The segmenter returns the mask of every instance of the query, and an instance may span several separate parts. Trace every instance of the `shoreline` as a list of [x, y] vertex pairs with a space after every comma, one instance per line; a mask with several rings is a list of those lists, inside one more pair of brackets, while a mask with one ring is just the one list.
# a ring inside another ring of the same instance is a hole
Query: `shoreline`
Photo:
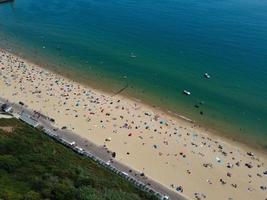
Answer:
[[[260, 143], [261, 139], [256, 138], [246, 134], [245, 135], [239, 132], [240, 126], [238, 125], [236, 126], [232, 125], [228, 126], [230, 122], [219, 121], [223, 123], [213, 123], [209, 124], [208, 122], [203, 122], [209, 120], [209, 117], [203, 121], [195, 120], [189, 118], [184, 114], [179, 113], [179, 107], [175, 107], [172, 111], [172, 106], [164, 106], [154, 102], [150, 103], [148, 99], [139, 99], [138, 97], [130, 95], [126, 90], [121, 96], [143, 104], [151, 108], [159, 110], [164, 113], [168, 114], [172, 117], [179, 118], [186, 121], [190, 121], [194, 122], [197, 126], [201, 127], [205, 130], [208, 130], [211, 134], [234, 143], [248, 148], [256, 150], [261, 153], [267, 153], [267, 148], [266, 144]], [[20, 52], [15, 52], [13, 48], [0, 47], [0, 49], [10, 53], [23, 59], [34, 65], [38, 66], [49, 71], [58, 75], [64, 77], [77, 83], [90, 88], [106, 94], [113, 95], [117, 93], [107, 86], [100, 86], [98, 81], [94, 79], [89, 81], [85, 81], [84, 77], [79, 81], [75, 76], [81, 75], [81, 72], [74, 72], [73, 76], [73, 72], [68, 70], [65, 72], [60, 72], [60, 68], [53, 69], [49, 67], [50, 63], [54, 68], [57, 65], [50, 62], [49, 66], [43, 59], [39, 60], [38, 59], [33, 61], [24, 54]], [[119, 81], [113, 86], [118, 87]], [[219, 124], [220, 128], [216, 128]], [[226, 130], [221, 130], [225, 128], [226, 126]], [[120, 87], [116, 89], [120, 90]], [[105, 80], [107, 83], [108, 79]], [[45, 65], [45, 67], [41, 66]]]
[[[226, 140], [231, 143], [241, 146], [246, 149], [251, 149], [260, 153], [264, 155], [267, 151], [267, 146], [256, 142], [250, 142], [255, 138], [240, 135], [240, 133], [232, 135], [226, 133], [230, 130], [225, 131], [219, 130], [213, 127], [209, 127], [208, 125], [204, 123], [200, 124], [200, 123], [196, 121], [191, 119], [184, 115], [181, 115], [179, 112], [173, 111], [168, 107], [163, 107], [157, 104], [149, 104], [149, 102], [130, 95], [127, 93], [125, 94], [118, 94], [118, 95], [132, 100], [142, 104], [150, 108], [163, 112], [171, 117], [178, 118], [187, 122], [193, 123], [197, 126], [203, 130], [208, 131], [210, 134], [223, 140]], [[91, 82], [87, 82], [83, 80], [79, 82], [70, 75], [71, 72], [69, 71], [61, 73], [58, 68], [54, 70], [49, 67], [41, 67], [44, 61], [35, 62], [28, 59], [27, 56], [23, 55], [20, 53], [15, 53], [12, 48], [8, 49], [0, 48], [2, 50], [25, 60], [33, 65], [35, 65], [48, 71], [73, 81], [84, 86], [103, 93], [113, 96], [113, 95], [118, 96], [107, 87], [100, 87], [98, 83], [91, 86]], [[231, 132], [237, 131], [232, 130]]]
[[[215, 141], [216, 146], [218, 145], [216, 144], [221, 144], [226, 147], [230, 149], [234, 149], [238, 152], [242, 152], [243, 154], [252, 150], [255, 152], [255, 149], [250, 148], [250, 147], [235, 141], [232, 141], [226, 138], [220, 137], [222, 136], [217, 135], [210, 130], [204, 127], [200, 127], [200, 126], [192, 122], [188, 122], [187, 120], [182, 117], [177, 118], [179, 117], [178, 116], [174, 117], [174, 113], [165, 112], [160, 108], [148, 105], [142, 102], [138, 102], [132, 98], [126, 97], [128, 96], [118, 95], [111, 97], [110, 93], [105, 92], [100, 90], [97, 90], [87, 86], [81, 84], [68, 78], [66, 78], [59, 74], [55, 74], [50, 70], [45, 69], [35, 65], [35, 64], [27, 61], [23, 59], [23, 62], [25, 62], [25, 65], [30, 65], [33, 70], [34, 68], [33, 73], [39, 70], [39, 73], [42, 72], [41, 75], [42, 76], [47, 73], [49, 76], [57, 78], [64, 80], [64, 82], [70, 83], [73, 85], [77, 86], [78, 89], [82, 88], [88, 88], [94, 92], [92, 93], [98, 93], [94, 96], [96, 96], [100, 94], [99, 98], [103, 97], [103, 101], [107, 101], [101, 106], [106, 107], [103, 109], [113, 109], [112, 105], [111, 107], [106, 104], [109, 102], [113, 104], [117, 104], [117, 106], [125, 106], [125, 108], [129, 109], [128, 113], [129, 112], [140, 114], [139, 110], [141, 112], [148, 110], [147, 115], [146, 112], [144, 117], [140, 117], [141, 121], [150, 119], [150, 123], [154, 125], [155, 123], [155, 129], [161, 129], [166, 130], [165, 135], [168, 129], [169, 131], [169, 126], [175, 126], [172, 124], [176, 124], [181, 127], [186, 127], [185, 129], [183, 128], [180, 130], [183, 134], [180, 137], [186, 141], [187, 137], [191, 136], [192, 134], [192, 138], [190, 142], [185, 144], [187, 145], [183, 147], [180, 148], [185, 148], [191, 141], [191, 144], [194, 143], [193, 147], [188, 147], [190, 151], [186, 152], [189, 154], [193, 151], [195, 151], [195, 147], [201, 148], [199, 147], [200, 143], [197, 147], [194, 140], [198, 141], [200, 136], [206, 138], [204, 139], [210, 138], [210, 142], [211, 141]], [[157, 143], [162, 142], [166, 145], [167, 144], [171, 146], [172, 147], [163, 147], [162, 151], [166, 151], [161, 155], [165, 155], [169, 154], [166, 152], [174, 152], [174, 148], [176, 144], [175, 145], [172, 139], [168, 140], [167, 136], [150, 136], [150, 138], [153, 137], [152, 139], [153, 140], [154, 137], [157, 137]], [[128, 160], [127, 156], [122, 156], [118, 158], [123, 161], [122, 163], [129, 162], [131, 163], [129, 166], [135, 169], [137, 168], [138, 171], [143, 171], [139, 169], [143, 162], [142, 160], [146, 158], [148, 158], [144, 156], [142, 159], [142, 150], [138, 151], [133, 149], [130, 146], [129, 149], [130, 149], [140, 156], [141, 161], [138, 165], [136, 160]], [[123, 149], [118, 148], [118, 146], [123, 145], [123, 144], [127, 146], [120, 138], [128, 142], [128, 136], [132, 136], [132, 132], [131, 135], [130, 134], [128, 135], [119, 137], [115, 136], [118, 141], [114, 144], [110, 145], [108, 141], [105, 141], [104, 143], [106, 146], [119, 152], [123, 152]], [[156, 177], [157, 173], [155, 173], [155, 170], [148, 170], [148, 176], [157, 181], [167, 187], [171, 187], [165, 184], [168, 180], [167, 179], [163, 177]], [[13, 58], [9, 59], [15, 63], [21, 61], [22, 61], [22, 59], [13, 54], [1, 49], [4, 53], [12, 57]], [[103, 139], [107, 136], [102, 137], [102, 139], [95, 136], [93, 136], [94, 138], [92, 142], [96, 143], [99, 145], [103, 143]], [[265, 161], [266, 157], [261, 152], [256, 150], [257, 154], [261, 156]], [[146, 149], [146, 155], [149, 155], [154, 153], [150, 149]], [[197, 131], [198, 138], [196, 140], [195, 137], [194, 138], [195, 133], [189, 133], [188, 134], [189, 130], [194, 132]], [[132, 114], [132, 118], [129, 114], [129, 117], [133, 119], [131, 120], [137, 121], [137, 117]], [[7, 96], [11, 97], [13, 95], [7, 90], [5, 91]], [[160, 125], [156, 125], [155, 122], [162, 118], [163, 123], [160, 120]], [[162, 144], [160, 144], [159, 147], [154, 145], [154, 149], [160, 149]], [[137, 138], [136, 140], [131, 143], [132, 145], [137, 144], [138, 140]], [[31, 108], [36, 108], [37, 105], [31, 105], [27, 103], [25, 104], [33, 107]], [[61, 114], [57, 114], [53, 113], [58, 118], [63, 116]], [[212, 156], [214, 156], [215, 155], [211, 152], [204, 152]], [[97, 127], [97, 123], [96, 126], [95, 130], [101, 132], [101, 130]], [[152, 161], [159, 164], [160, 159]], [[195, 161], [191, 158], [190, 162], [194, 162], [199, 163], [199, 161]], [[175, 163], [173, 162], [177, 159], [171, 159], [168, 163], [170, 162]], [[60, 122], [62, 123], [57, 124], [59, 128], [64, 123]], [[47, 112], [53, 112], [53, 109], [52, 111], [47, 108], [46, 109]], [[149, 143], [149, 138], [143, 140]], [[116, 115], [120, 114], [115, 111], [113, 111]], [[176, 137], [172, 134], [169, 135], [172, 135], [168, 137]], [[76, 128], [79, 123], [77, 120], [77, 125], [74, 127]], [[38, 77], [38, 73], [35, 73], [36, 77]], [[29, 101], [33, 101], [35, 99], [29, 99]], [[142, 133], [147, 131], [142, 129]], [[15, 76], [19, 76], [19, 74], [15, 74]], [[160, 115], [158, 116], [156, 121], [156, 115]], [[176, 188], [172, 188], [172, 189], [176, 190], [178, 189]], [[164, 169], [164, 165], [161, 164], [161, 165]], [[146, 169], [143, 170], [146, 174]], [[193, 157], [196, 157], [193, 155], [189, 155]], [[194, 188], [189, 189], [193, 191]], [[88, 137], [92, 140], [91, 136]], [[47, 85], [50, 82], [46, 82]], [[115, 103], [115, 100], [117, 100], [117, 103]], [[161, 135], [164, 132], [160, 132]], [[165, 167], [167, 169], [171, 167]], [[192, 194], [190, 194], [190, 197], [192, 197]], [[151, 116], [155, 115], [154, 118]], [[87, 136], [85, 135], [79, 135], [82, 136]], [[10, 84], [12, 88], [12, 84], [10, 83]], [[44, 82], [44, 87], [46, 86]], [[111, 115], [112, 112], [108, 114]], [[202, 140], [202, 145], [204, 145]], [[185, 164], [184, 168], [185, 166], [186, 168], [186, 162]], [[27, 68], [30, 69], [30, 67]], [[52, 85], [51, 88], [53, 87]], [[120, 111], [123, 112], [125, 111]], [[75, 112], [78, 113], [80, 112]], [[56, 121], [57, 123], [57, 118]], [[169, 120], [164, 120], [167, 119]], [[129, 126], [131, 125], [126, 125]], [[239, 147], [234, 147], [237, 146]], [[136, 166], [131, 166], [134, 165]], [[169, 177], [170, 179], [170, 174]]]

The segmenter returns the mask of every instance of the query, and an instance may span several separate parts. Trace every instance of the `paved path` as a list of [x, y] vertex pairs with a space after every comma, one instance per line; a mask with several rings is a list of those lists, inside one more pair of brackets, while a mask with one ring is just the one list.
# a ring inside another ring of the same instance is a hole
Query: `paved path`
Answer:
[[111, 165], [120, 171], [128, 174], [130, 176], [124, 177], [128, 179], [132, 178], [144, 184], [153, 190], [163, 195], [168, 195], [169, 199], [176, 200], [186, 200], [186, 198], [179, 194], [175, 192], [170, 190], [164, 186], [156, 182], [151, 179], [144, 176], [141, 176], [140, 172], [135, 171], [129, 167], [124, 165], [121, 163], [113, 159], [112, 158], [111, 152], [109, 152], [103, 147], [98, 146], [91, 142], [70, 131], [57, 129], [53, 125], [53, 124], [49, 119], [44, 116], [38, 116], [32, 111], [21, 105], [7, 102], [6, 100], [0, 97], [0, 103], [7, 103], [13, 107], [13, 114], [19, 114], [23, 113], [30, 116], [39, 122], [42, 127], [48, 131], [67, 141], [71, 142], [75, 141], [75, 145], [81, 148], [86, 152], [90, 152], [91, 154], [105, 162], [110, 162]]

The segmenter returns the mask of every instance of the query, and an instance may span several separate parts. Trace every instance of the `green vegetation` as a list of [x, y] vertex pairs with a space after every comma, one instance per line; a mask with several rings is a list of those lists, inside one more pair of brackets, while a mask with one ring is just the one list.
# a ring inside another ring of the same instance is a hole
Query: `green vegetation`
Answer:
[[39, 131], [30, 127], [15, 119], [0, 119], [0, 127], [6, 126], [10, 126], [14, 127], [13, 132], [6, 132], [0, 129], [0, 199], [8, 200], [19, 199], [27, 200], [40, 199], [55, 199], [100, 200], [104, 199], [109, 200], [121, 200], [155, 199], [157, 198], [137, 189], [132, 185], [124, 180], [120, 177], [106, 170], [87, 158], [76, 154], [69, 149], [53, 140]]

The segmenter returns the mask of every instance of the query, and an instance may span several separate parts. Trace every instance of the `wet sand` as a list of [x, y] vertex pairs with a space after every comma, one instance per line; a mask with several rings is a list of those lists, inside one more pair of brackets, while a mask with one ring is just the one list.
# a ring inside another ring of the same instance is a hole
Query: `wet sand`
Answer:
[[265, 200], [267, 196], [267, 156], [246, 146], [215, 135], [193, 123], [171, 115], [155, 108], [121, 95], [113, 95], [80, 84], [62, 76], [42, 68], [1, 49], [0, 54], [0, 96], [16, 103], [21, 101], [30, 109], [35, 110], [54, 119], [56, 127], [68, 129], [100, 146], [105, 146], [111, 151], [116, 153], [116, 160], [142, 173], [167, 187], [188, 197], [194, 199], [258, 199]]

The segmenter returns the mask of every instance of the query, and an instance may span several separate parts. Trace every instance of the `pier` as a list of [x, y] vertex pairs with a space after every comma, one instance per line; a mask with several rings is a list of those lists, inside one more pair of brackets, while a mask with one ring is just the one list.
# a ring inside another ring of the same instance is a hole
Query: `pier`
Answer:
[[14, 0], [0, 0], [0, 4], [5, 3], [14, 2]]

